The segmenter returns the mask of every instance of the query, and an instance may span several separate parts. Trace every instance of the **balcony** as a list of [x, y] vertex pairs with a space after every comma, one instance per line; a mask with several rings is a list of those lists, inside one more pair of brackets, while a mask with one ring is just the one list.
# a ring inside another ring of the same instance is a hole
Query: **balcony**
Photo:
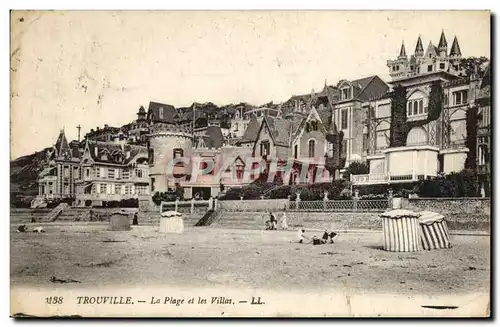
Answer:
[[362, 175], [351, 175], [351, 183], [354, 185], [362, 185], [379, 184], [398, 183], [415, 182], [420, 181], [425, 179], [424, 175], [409, 174], [401, 175], [395, 175], [373, 174], [364, 174]]

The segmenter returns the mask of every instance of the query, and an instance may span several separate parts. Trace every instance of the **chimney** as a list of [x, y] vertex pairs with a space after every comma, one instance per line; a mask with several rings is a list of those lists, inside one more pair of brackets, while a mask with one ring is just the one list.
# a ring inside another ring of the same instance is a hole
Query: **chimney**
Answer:
[[99, 131], [100, 129], [100, 127], [96, 127], [96, 130]]
[[104, 128], [108, 128], [109, 126], [110, 125], [106, 124], [105, 123]]

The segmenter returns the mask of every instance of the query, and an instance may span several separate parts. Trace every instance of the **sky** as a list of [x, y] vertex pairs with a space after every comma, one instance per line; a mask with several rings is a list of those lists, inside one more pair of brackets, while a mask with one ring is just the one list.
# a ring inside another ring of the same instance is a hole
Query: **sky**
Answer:
[[181, 107], [196, 102], [212, 102], [219, 105], [243, 102], [259, 105], [272, 101], [279, 103], [295, 95], [321, 90], [325, 83], [335, 86], [340, 79], [356, 79], [376, 74], [390, 82], [386, 61], [397, 57], [403, 40], [408, 54], [413, 53], [419, 34], [426, 49], [431, 40], [436, 46], [443, 29], [450, 49], [454, 35], [458, 37], [463, 56], [490, 56], [490, 16], [488, 11], [360, 11], [356, 12], [342, 11], [194, 11], [188, 12], [138, 11], [13, 11], [11, 17], [11, 159], [37, 151], [54, 144], [62, 127], [69, 141], [77, 138], [77, 125], [81, 126], [81, 136], [97, 126], [120, 126], [134, 120], [141, 104], [147, 109], [150, 100]]

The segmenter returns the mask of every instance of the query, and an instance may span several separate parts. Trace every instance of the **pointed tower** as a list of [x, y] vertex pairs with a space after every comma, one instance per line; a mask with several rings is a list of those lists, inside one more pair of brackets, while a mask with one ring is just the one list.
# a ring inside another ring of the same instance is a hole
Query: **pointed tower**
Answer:
[[424, 51], [422, 41], [420, 36], [419, 35], [417, 42], [415, 50], [415, 57], [419, 58], [423, 57], [424, 53]]
[[57, 140], [55, 146], [55, 156], [58, 158], [65, 159], [69, 159], [71, 156], [71, 151], [67, 140], [65, 134], [64, 129], [61, 129]]
[[459, 58], [462, 56], [460, 48], [457, 37], [455, 36], [452, 44], [449, 56], [455, 58]]
[[446, 57], [447, 55], [448, 50], [447, 49], [447, 43], [446, 38], [444, 32], [444, 30], [442, 30], [442, 31], [439, 42], [438, 47], [439, 56], [442, 57]]
[[406, 59], [407, 57], [405, 48], [404, 41], [403, 41], [401, 46], [400, 53], [398, 57], [398, 59]]

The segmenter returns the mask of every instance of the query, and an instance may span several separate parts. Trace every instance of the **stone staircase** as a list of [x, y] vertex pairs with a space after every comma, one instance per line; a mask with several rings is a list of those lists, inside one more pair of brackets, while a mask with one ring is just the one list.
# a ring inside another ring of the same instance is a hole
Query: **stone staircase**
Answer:
[[69, 205], [66, 203], [61, 203], [54, 208], [44, 217], [43, 222], [51, 222], [55, 221], [58, 217], [65, 209], [69, 208]]
[[35, 209], [23, 208], [10, 208], [10, 223], [15, 224], [21, 224], [30, 223], [33, 219], [37, 222], [42, 221], [46, 215], [52, 211], [52, 209], [42, 208]]

